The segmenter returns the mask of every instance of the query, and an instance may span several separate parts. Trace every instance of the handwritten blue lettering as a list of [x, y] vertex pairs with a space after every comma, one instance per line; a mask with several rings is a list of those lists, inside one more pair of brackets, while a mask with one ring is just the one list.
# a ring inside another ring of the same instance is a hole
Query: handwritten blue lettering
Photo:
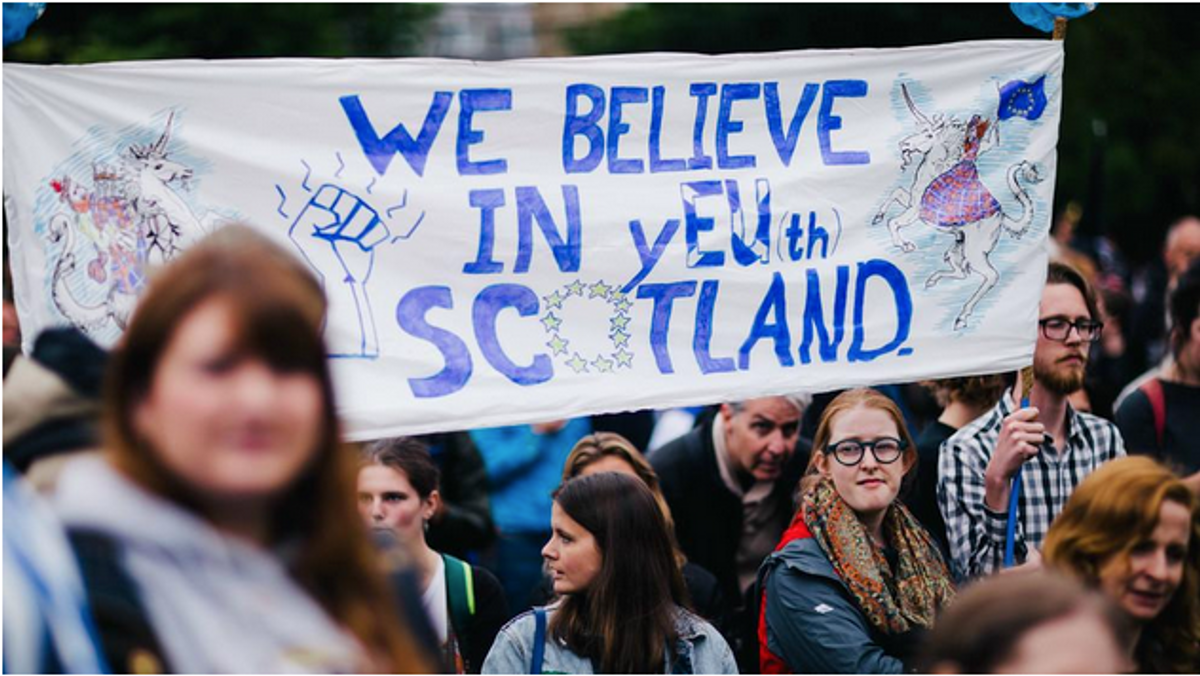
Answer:
[[441, 353], [445, 364], [444, 368], [433, 376], [407, 379], [409, 386], [414, 396], [420, 398], [431, 398], [449, 395], [463, 388], [472, 376], [472, 360], [465, 342], [452, 332], [429, 324], [424, 316], [432, 308], [454, 309], [451, 288], [444, 286], [426, 286], [412, 289], [401, 298], [396, 309], [396, 319], [401, 329], [410, 335], [433, 344]]
[[385, 174], [394, 155], [398, 153], [403, 156], [417, 176], [423, 176], [428, 153], [440, 129], [453, 98], [452, 92], [436, 91], [433, 96], [429, 109], [417, 138], [413, 139], [403, 124], [399, 123], [383, 138], [379, 137], [357, 95], [342, 96], [339, 100], [364, 153], [374, 169], [381, 177]]
[[832, 151], [831, 132], [842, 128], [842, 118], [832, 113], [834, 102], [839, 97], [864, 97], [867, 93], [867, 83], [862, 80], [831, 80], [824, 83], [822, 102], [818, 119], [818, 138], [823, 161], [826, 166], [869, 164], [871, 159], [868, 151]]
[[497, 159], [474, 162], [469, 159], [469, 146], [483, 142], [484, 133], [473, 128], [472, 124], [475, 111], [501, 111], [512, 110], [512, 89], [480, 89], [460, 91], [460, 110], [457, 143], [457, 167], [459, 175], [485, 175], [507, 173], [507, 162], [503, 159]]

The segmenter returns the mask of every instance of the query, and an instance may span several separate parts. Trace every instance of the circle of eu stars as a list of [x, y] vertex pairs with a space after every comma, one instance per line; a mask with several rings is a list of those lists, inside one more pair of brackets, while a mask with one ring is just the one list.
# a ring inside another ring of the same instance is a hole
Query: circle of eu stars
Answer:
[[[546, 344], [551, 350], [554, 358], [577, 374], [592, 373], [613, 373], [620, 369], [632, 369], [633, 354], [628, 348], [631, 335], [629, 331], [630, 316], [628, 312], [632, 304], [626, 293], [621, 293], [618, 287], [606, 285], [602, 280], [586, 285], [578, 279], [542, 298], [546, 312], [540, 319], [549, 338]], [[613, 346], [613, 352], [603, 352], [592, 355], [584, 355], [570, 347], [570, 340], [562, 335], [563, 321], [560, 315], [564, 304], [574, 297], [604, 300], [613, 310], [609, 320], [608, 336]]]

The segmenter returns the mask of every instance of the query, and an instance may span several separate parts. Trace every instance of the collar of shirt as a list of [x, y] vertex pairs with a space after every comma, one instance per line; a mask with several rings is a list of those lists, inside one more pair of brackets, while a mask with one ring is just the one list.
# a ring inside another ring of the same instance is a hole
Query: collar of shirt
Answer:
[[718, 412], [714, 419], [712, 432], [714, 449], [720, 475], [725, 486], [745, 504], [756, 504], [761, 502], [769, 496], [774, 486], [774, 481], [755, 481], [748, 491], [743, 489], [737, 477], [736, 470], [730, 457], [725, 441], [723, 416]]

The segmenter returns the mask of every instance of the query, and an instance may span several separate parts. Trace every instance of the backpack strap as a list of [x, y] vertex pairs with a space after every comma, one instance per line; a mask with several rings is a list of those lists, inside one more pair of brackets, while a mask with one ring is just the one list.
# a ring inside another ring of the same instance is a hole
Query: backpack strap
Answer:
[[541, 674], [543, 665], [546, 636], [547, 614], [545, 608], [536, 606], [533, 610], [535, 622], [535, 631], [533, 645], [533, 650], [529, 673], [535, 675]]
[[464, 640], [468, 637], [473, 617], [476, 612], [476, 608], [473, 581], [473, 572], [469, 564], [457, 558], [447, 554], [441, 554], [444, 563], [448, 602], [451, 621], [455, 629], [455, 633]]
[[82, 529], [68, 529], [67, 536], [77, 559], [89, 602], [96, 621], [96, 625], [105, 657], [115, 673], [169, 673], [172, 668], [165, 662], [164, 653], [151, 624], [136, 584], [126, 571], [122, 562], [120, 546], [112, 536], [98, 531]]
[[1159, 452], [1164, 451], [1165, 433], [1165, 418], [1166, 412], [1165, 397], [1161, 380], [1154, 376], [1142, 384], [1139, 388], [1146, 396], [1151, 406], [1157, 445]]

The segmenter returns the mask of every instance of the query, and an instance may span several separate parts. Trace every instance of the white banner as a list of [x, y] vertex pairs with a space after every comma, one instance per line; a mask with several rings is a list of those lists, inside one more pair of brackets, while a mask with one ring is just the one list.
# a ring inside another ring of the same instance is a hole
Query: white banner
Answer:
[[224, 222], [243, 219], [303, 258], [321, 279], [331, 302], [326, 331], [342, 413], [354, 438], [515, 423], [617, 410], [699, 404], [759, 395], [1012, 370], [1031, 361], [1052, 201], [1062, 83], [1063, 43], [1046, 40], [977, 42], [901, 49], [868, 49], [719, 56], [660, 54], [484, 63], [430, 59], [170, 61], [70, 66], [4, 65], [4, 195], [17, 307], [27, 343], [47, 325], [74, 323], [109, 345], [128, 319], [148, 266], [160, 264]]

